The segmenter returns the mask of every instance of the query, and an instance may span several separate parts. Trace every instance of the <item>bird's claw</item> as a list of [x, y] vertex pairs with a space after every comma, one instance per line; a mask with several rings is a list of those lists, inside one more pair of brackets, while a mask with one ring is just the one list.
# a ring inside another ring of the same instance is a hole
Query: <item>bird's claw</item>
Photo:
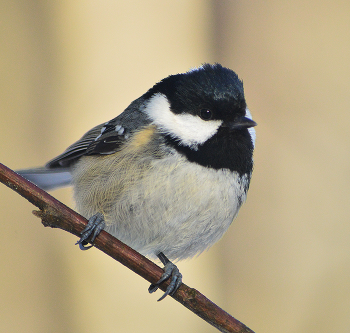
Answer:
[[[164, 272], [159, 280], [155, 284], [151, 284], [149, 288], [149, 293], [152, 293], [156, 291], [162, 283], [170, 278], [170, 282], [164, 294], [158, 301], [163, 300], [166, 296], [171, 295], [175, 293], [182, 283], [182, 275], [176, 265], [169, 261], [169, 260], [161, 251], [157, 256], [161, 261], [164, 265]], [[101, 213], [97, 213], [90, 218], [87, 225], [81, 233], [81, 237], [76, 244], [79, 244], [80, 250], [86, 250], [92, 247], [94, 245], [86, 246], [88, 242], [92, 243], [99, 234], [105, 227], [104, 217]]]
[[[182, 275], [176, 265], [169, 261], [162, 253], [158, 256], [165, 265], [164, 268], [164, 272], [161, 277], [155, 284], [151, 284], [151, 285], [148, 290], [150, 294], [151, 293], [155, 292], [163, 282], [170, 278], [170, 283], [162, 297], [157, 301], [159, 301], [163, 300], [167, 295], [172, 295], [175, 293], [182, 283]], [[162, 257], [160, 255], [164, 256], [165, 257], [160, 258]], [[162, 260], [165, 258], [167, 260]]]
[[88, 241], [91, 243], [93, 243], [95, 239], [99, 234], [105, 227], [104, 217], [101, 213], [97, 213], [91, 217], [88, 222], [88, 223], [84, 229], [81, 233], [81, 238], [77, 241], [76, 245], [79, 244], [79, 248], [82, 250], [86, 250], [92, 247], [94, 245], [87, 246], [85, 245], [89, 243], [87, 241], [90, 237], [92, 238]]

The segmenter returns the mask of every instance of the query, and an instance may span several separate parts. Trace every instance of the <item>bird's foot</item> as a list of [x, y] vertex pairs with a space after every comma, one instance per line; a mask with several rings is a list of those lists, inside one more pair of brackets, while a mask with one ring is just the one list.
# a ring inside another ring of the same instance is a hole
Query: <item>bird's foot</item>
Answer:
[[81, 233], [81, 237], [77, 243], [75, 245], [79, 244], [79, 248], [82, 250], [86, 250], [92, 247], [94, 245], [86, 246], [88, 243], [87, 239], [88, 240], [91, 236], [91, 238], [88, 242], [93, 243], [95, 239], [99, 234], [105, 227], [104, 217], [102, 213], [97, 213], [91, 217], [88, 222], [88, 223], [84, 229]]
[[150, 294], [151, 293], [155, 292], [163, 282], [170, 278], [170, 283], [162, 297], [157, 301], [159, 301], [163, 300], [167, 295], [172, 295], [175, 293], [182, 283], [182, 275], [176, 265], [169, 261], [167, 257], [161, 252], [157, 255], [161, 261], [164, 265], [164, 272], [161, 277], [160, 280], [150, 286], [148, 290]]

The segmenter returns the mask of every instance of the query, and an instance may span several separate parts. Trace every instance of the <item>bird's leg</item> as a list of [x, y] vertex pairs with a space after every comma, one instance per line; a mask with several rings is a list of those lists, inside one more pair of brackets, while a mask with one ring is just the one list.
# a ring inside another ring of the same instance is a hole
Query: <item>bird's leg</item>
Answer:
[[82, 250], [86, 250], [92, 247], [94, 245], [86, 246], [88, 243], [87, 239], [90, 237], [92, 238], [89, 241], [91, 244], [99, 234], [105, 227], [104, 217], [102, 213], [97, 213], [91, 217], [88, 222], [88, 223], [84, 229], [81, 233], [81, 237], [77, 243], [75, 244], [79, 244], [79, 248]]
[[[171, 262], [161, 251], [157, 256], [164, 265], [164, 272], [161, 277], [160, 280], [150, 286], [148, 290], [151, 293], [155, 292], [163, 282], [170, 278], [170, 283], [162, 297], [157, 301], [160, 301], [168, 295], [173, 295], [182, 283], [182, 275], [176, 265]], [[77, 243], [81, 250], [86, 250], [92, 247], [94, 245], [86, 246], [88, 242], [87, 240], [91, 237], [89, 241], [91, 244], [99, 234], [105, 227], [104, 217], [101, 213], [97, 213], [90, 218], [88, 223], [82, 232], [81, 237]]]
[[149, 293], [152, 293], [156, 291], [159, 287], [161, 283], [170, 278], [170, 283], [162, 297], [157, 301], [161, 301], [163, 299], [168, 295], [173, 295], [180, 286], [182, 283], [182, 275], [176, 265], [171, 262], [161, 251], [157, 256], [163, 264], [164, 266], [164, 272], [161, 277], [160, 280], [153, 284], [149, 287]]

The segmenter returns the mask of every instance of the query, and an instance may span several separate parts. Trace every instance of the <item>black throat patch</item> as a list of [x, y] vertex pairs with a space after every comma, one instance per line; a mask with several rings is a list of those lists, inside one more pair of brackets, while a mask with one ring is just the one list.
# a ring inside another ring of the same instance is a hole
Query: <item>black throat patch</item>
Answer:
[[240, 176], [247, 175], [249, 179], [253, 168], [253, 144], [248, 130], [231, 131], [226, 128], [220, 128], [215, 135], [204, 143], [198, 146], [196, 150], [187, 146], [181, 145], [178, 140], [175, 139], [168, 135], [165, 136], [166, 142], [177, 150], [179, 153], [184, 155], [190, 162], [194, 162], [206, 167], [216, 169], [228, 169], [237, 172]]

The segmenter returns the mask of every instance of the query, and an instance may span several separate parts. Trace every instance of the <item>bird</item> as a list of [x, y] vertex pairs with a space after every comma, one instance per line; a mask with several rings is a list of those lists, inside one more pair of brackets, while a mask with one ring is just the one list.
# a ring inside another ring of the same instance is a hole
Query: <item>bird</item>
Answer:
[[171, 75], [158, 82], [140, 97], [135, 100], [118, 116], [93, 128], [65, 150], [62, 154], [51, 160], [43, 167], [17, 171], [23, 176], [45, 190], [71, 185], [77, 209], [89, 221], [78, 242], [81, 249], [90, 248], [101, 230], [105, 230], [135, 250], [152, 259], [159, 259], [164, 266], [164, 272], [160, 280], [149, 287], [149, 293], [155, 292], [164, 281], [169, 279], [170, 283], [160, 300], [169, 295], [173, 295], [182, 283], [182, 275], [174, 262], [200, 254], [220, 239], [236, 217], [241, 206], [246, 199], [253, 170], [253, 154], [256, 136], [254, 127], [258, 124], [253, 120], [246, 103], [242, 81], [234, 71], [217, 63], [205, 63], [182, 73]]

